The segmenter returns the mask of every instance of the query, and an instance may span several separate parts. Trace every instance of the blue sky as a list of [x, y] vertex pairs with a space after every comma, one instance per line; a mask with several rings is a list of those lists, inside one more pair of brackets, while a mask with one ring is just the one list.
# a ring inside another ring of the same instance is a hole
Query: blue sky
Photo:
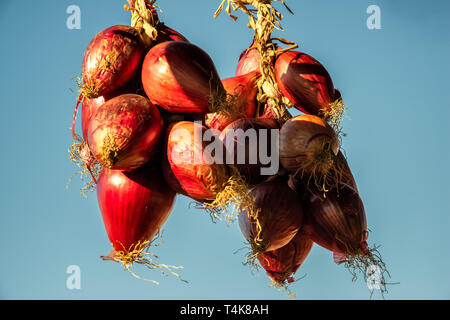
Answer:
[[[74, 76], [79, 74], [84, 50], [94, 35], [108, 26], [129, 23], [129, 13], [124, 11], [122, 0], [21, 1], [1, 0], [0, 8], [2, 124], [0, 128], [2, 176], [0, 210], [0, 243], [2, 255], [0, 266], [0, 299], [286, 299], [285, 295], [268, 286], [269, 280], [263, 273], [254, 277], [242, 263], [244, 256], [232, 253], [245, 245], [237, 225], [213, 224], [204, 212], [188, 208], [190, 200], [179, 196], [173, 211], [165, 225], [165, 245], [157, 250], [162, 262], [185, 266], [182, 274], [189, 284], [137, 267], [136, 272], [162, 282], [158, 287], [133, 278], [116, 264], [101, 261], [98, 256], [107, 254], [110, 249], [94, 193], [85, 199], [80, 196], [78, 180], [66, 188], [66, 182], [75, 169], [68, 161], [67, 150], [72, 141], [69, 129], [76, 98]], [[447, 15], [450, 9], [449, 1], [363, 0], [290, 0], [289, 4], [296, 16], [287, 15], [284, 24], [286, 31], [277, 35], [297, 42], [303, 51], [315, 57], [326, 66], [349, 108], [344, 122], [345, 136], [343, 143], [364, 202], [371, 234], [368, 242], [382, 245], [380, 250], [397, 285], [389, 287], [388, 299], [450, 299], [450, 260], [448, 230], [450, 226], [450, 175], [449, 128], [450, 20]], [[211, 55], [222, 78], [233, 76], [239, 54], [250, 43], [251, 33], [244, 15], [235, 23], [224, 15], [215, 20], [212, 16], [220, 1], [209, 0], [161, 0], [161, 19]], [[299, 299], [368, 299], [370, 294], [363, 281], [352, 283], [350, 273], [332, 262], [332, 254], [316, 245], [296, 277], [307, 276], [292, 286]], [[373, 3], [381, 7], [382, 30], [368, 30], [366, 8]], [[81, 270], [81, 290], [67, 290], [66, 285], [66, 267], [77, 264]], [[82, 15], [81, 30], [68, 30], [66, 8], [72, 4], [80, 6]]]

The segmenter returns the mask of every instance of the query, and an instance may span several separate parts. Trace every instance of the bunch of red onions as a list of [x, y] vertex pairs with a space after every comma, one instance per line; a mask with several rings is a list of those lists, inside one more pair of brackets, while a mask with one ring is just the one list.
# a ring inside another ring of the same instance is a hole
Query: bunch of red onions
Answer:
[[[380, 269], [382, 290], [386, 290], [384, 276], [386, 269], [376, 247], [370, 248], [367, 243], [368, 233], [364, 208], [355, 179], [341, 147], [341, 129], [340, 120], [345, 109], [340, 91], [335, 89], [330, 75], [322, 64], [312, 57], [302, 52], [288, 51], [278, 55], [274, 61], [273, 67], [279, 91], [286, 100], [303, 113], [283, 123], [279, 134], [279, 160], [282, 167], [277, 178], [264, 182], [257, 181], [251, 190], [259, 214], [241, 212], [239, 219], [241, 229], [252, 249], [252, 258], [256, 256], [259, 263], [277, 286], [285, 287], [293, 280], [292, 276], [307, 257], [313, 242], [333, 252], [335, 262], [348, 268], [355, 277], [359, 270], [366, 279], [368, 268], [373, 267]], [[256, 47], [252, 45], [241, 54], [236, 72], [237, 76], [258, 70], [261, 62]], [[255, 117], [261, 119], [278, 119], [271, 103], [260, 106]], [[248, 181], [254, 182], [252, 166], [247, 164], [241, 171]], [[246, 119], [244, 124], [241, 120], [229, 125], [234, 127], [256, 125], [255, 120]], [[235, 141], [225, 141], [228, 149], [234, 150], [240, 145]], [[287, 221], [290, 226], [277, 229], [279, 225]], [[295, 220], [292, 216], [303, 217], [303, 220]], [[292, 189], [297, 194], [291, 199]], [[289, 199], [285, 203], [279, 199]]]
[[[194, 51], [199, 49], [187, 41], [185, 37], [159, 21], [155, 8], [145, 1], [132, 1], [130, 4], [134, 19], [144, 12], [152, 17], [151, 21], [142, 21], [155, 30], [153, 34], [145, 34], [145, 28], [134, 26], [116, 25], [99, 32], [89, 44], [84, 55], [80, 85], [81, 91], [75, 110], [72, 131], [76, 142], [72, 148], [71, 158], [78, 160], [80, 165], [92, 174], [92, 180], [96, 183], [97, 197], [108, 237], [114, 250], [105, 259], [119, 262], [134, 275], [130, 268], [134, 263], [143, 264], [150, 268], [160, 268], [178, 275], [172, 270], [178, 267], [154, 263], [154, 256], [149, 250], [171, 212], [176, 193], [165, 180], [161, 170], [162, 164], [161, 148], [164, 144], [165, 124], [163, 109], [145, 93], [147, 81], [143, 80], [146, 74], [144, 58], [152, 56], [153, 48], [173, 42], [186, 44], [185, 51], [194, 48]], [[75, 134], [75, 121], [80, 103], [82, 106], [82, 137]], [[95, 166], [96, 170], [90, 170]]]
[[[155, 8], [146, 0], [131, 1], [128, 10], [133, 12], [132, 26], [118, 25], [103, 30], [90, 42], [84, 55], [79, 97], [75, 108], [72, 130], [75, 143], [71, 149], [71, 159], [93, 177], [90, 186], [96, 187], [98, 201], [107, 234], [113, 249], [105, 259], [120, 262], [128, 271], [135, 262], [151, 268], [164, 268], [175, 274], [176, 267], [156, 264], [149, 249], [170, 214], [177, 194], [187, 196], [208, 210], [214, 218], [227, 217], [231, 222], [237, 212], [240, 229], [252, 249], [246, 260], [262, 267], [277, 287], [286, 287], [305, 260], [315, 243], [333, 252], [335, 261], [351, 269], [364, 271], [370, 265], [385, 269], [376, 249], [369, 249], [366, 216], [354, 177], [340, 145], [340, 119], [343, 108], [342, 98], [325, 67], [312, 57], [302, 52], [284, 51], [275, 57], [273, 67], [276, 84], [285, 103], [298, 109], [303, 113], [286, 121], [279, 119], [273, 103], [260, 103], [262, 65], [259, 53], [253, 43], [240, 57], [235, 77], [221, 79], [211, 58], [206, 52], [160, 21]], [[75, 134], [75, 121], [80, 104], [82, 136]]]

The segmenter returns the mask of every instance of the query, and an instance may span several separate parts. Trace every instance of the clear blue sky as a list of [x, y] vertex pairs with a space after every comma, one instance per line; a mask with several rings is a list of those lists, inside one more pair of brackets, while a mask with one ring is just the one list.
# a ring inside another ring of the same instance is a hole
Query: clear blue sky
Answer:
[[[162, 279], [158, 272], [135, 268], [140, 274], [162, 281], [158, 287], [133, 278], [116, 264], [101, 261], [98, 256], [107, 254], [110, 249], [94, 193], [85, 199], [80, 196], [77, 180], [66, 190], [66, 182], [75, 169], [68, 161], [67, 149], [71, 143], [70, 126], [76, 95], [69, 89], [77, 89], [72, 77], [80, 73], [83, 52], [92, 37], [101, 30], [114, 24], [129, 24], [129, 13], [123, 11], [124, 0], [18, 1], [2, 0], [0, 4], [1, 72], [0, 84], [2, 117], [0, 129], [1, 148], [0, 225], [0, 299], [286, 299], [285, 295], [268, 286], [270, 280], [262, 273], [255, 277], [242, 265], [243, 255], [232, 253], [243, 246], [244, 240], [237, 226], [214, 225], [205, 213], [188, 207], [190, 200], [180, 196], [165, 227], [165, 245], [157, 250], [162, 262], [185, 266], [182, 275], [190, 284], [182, 283], [171, 277]], [[287, 31], [278, 35], [299, 43], [302, 50], [314, 56], [326, 66], [350, 109], [344, 123], [346, 136], [343, 143], [365, 204], [371, 233], [369, 242], [383, 245], [380, 250], [397, 285], [390, 287], [388, 299], [450, 299], [450, 255], [449, 251], [450, 205], [449, 133], [450, 103], [450, 25], [448, 1], [367, 0], [292, 0], [288, 2], [296, 16], [287, 15], [284, 24]], [[237, 24], [224, 15], [215, 21], [212, 16], [220, 1], [210, 0], [160, 0], [163, 20], [210, 54], [222, 78], [233, 76], [239, 54], [250, 43], [251, 33], [246, 27], [247, 20], [242, 15]], [[352, 283], [350, 273], [332, 262], [332, 254], [316, 245], [297, 276], [308, 275], [292, 287], [299, 299], [369, 299], [369, 292], [363, 282]], [[66, 8], [72, 4], [80, 5], [82, 13], [82, 30], [68, 30]], [[371, 4], [380, 5], [382, 15], [382, 30], [368, 30], [366, 8]], [[70, 265], [80, 265], [82, 290], [67, 290], [66, 285], [66, 268]]]

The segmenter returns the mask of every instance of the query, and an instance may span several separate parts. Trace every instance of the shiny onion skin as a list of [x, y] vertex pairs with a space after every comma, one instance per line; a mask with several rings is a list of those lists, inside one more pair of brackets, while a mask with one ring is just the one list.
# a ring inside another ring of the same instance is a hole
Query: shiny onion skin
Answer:
[[149, 161], [156, 150], [157, 145], [163, 129], [163, 120], [157, 108], [147, 99], [139, 95], [133, 94], [125, 94], [114, 98], [108, 101], [99, 107], [90, 122], [88, 133], [88, 143], [91, 150], [96, 159], [104, 166], [108, 168], [129, 171], [136, 169]]
[[180, 41], [189, 42], [183, 35], [171, 28], [167, 26], [163, 23], [160, 23], [157, 28], [158, 32], [158, 34], [156, 40], [156, 44], [165, 42], [170, 41]]
[[328, 192], [325, 199], [320, 194], [320, 192], [306, 192], [303, 203], [306, 219], [304, 229], [305, 233], [317, 244], [333, 252], [336, 263], [341, 263], [348, 256], [358, 252], [365, 254], [369, 254], [367, 243], [368, 234], [367, 227], [366, 216], [363, 203], [356, 190], [345, 184], [341, 183], [338, 189], [333, 189]]
[[159, 167], [151, 163], [131, 172], [124, 172], [116, 170], [104, 169], [100, 176], [97, 187], [97, 197], [107, 234], [112, 245], [116, 251], [127, 251], [140, 241], [152, 240], [166, 221], [171, 211], [175, 198], [175, 194], [164, 181]]
[[253, 188], [250, 193], [254, 198], [254, 205], [256, 209], [260, 209], [257, 220], [262, 229], [258, 236], [257, 225], [254, 219], [248, 216], [247, 212], [244, 209], [239, 215], [239, 225], [242, 233], [251, 246], [254, 254], [276, 250], [288, 244], [294, 237], [302, 226], [303, 222], [303, 212], [301, 202], [298, 194], [287, 185], [287, 176], [278, 176]]
[[256, 257], [261, 265], [266, 271], [266, 274], [275, 282], [280, 284], [291, 283], [294, 281], [293, 276], [306, 259], [313, 246], [313, 241], [300, 229], [293, 239], [286, 245], [276, 250], [262, 253]]
[[[248, 118], [237, 120], [228, 125], [222, 132], [220, 137], [224, 144], [229, 157], [233, 159], [234, 165], [249, 186], [253, 186], [266, 180], [269, 176], [261, 175], [261, 168], [267, 166], [262, 164], [259, 160], [260, 133], [259, 129], [265, 129], [267, 134], [267, 140], [265, 144], [269, 153], [271, 149], [271, 129], [279, 129], [278, 121], [271, 119], [260, 119]], [[256, 130], [256, 144], [252, 143], [246, 134], [247, 130]], [[241, 147], [245, 152], [245, 163], [239, 163], [238, 154]], [[251, 150], [255, 156], [256, 163], [251, 163], [250, 158]], [[277, 146], [274, 146], [275, 150], [278, 150]], [[230, 135], [226, 133], [230, 131]]]
[[147, 54], [144, 60], [142, 71], [142, 81], [146, 94], [153, 103], [158, 105], [172, 113], [191, 114], [204, 114], [210, 112], [210, 103], [212, 98], [217, 97], [226, 97], [226, 92], [223, 86], [214, 64], [208, 54], [198, 47], [188, 42], [174, 41], [159, 44], [153, 47]]
[[145, 49], [140, 40], [138, 33], [134, 28], [124, 25], [117, 25], [106, 29], [97, 34], [88, 46], [84, 56], [82, 71], [82, 93], [87, 98], [95, 98], [112, 92], [120, 88], [136, 76], [145, 54]]
[[234, 117], [223, 113], [224, 112], [208, 113], [205, 118], [205, 123], [209, 128], [221, 131], [232, 122], [237, 119], [248, 118], [252, 118], [255, 116], [257, 101], [256, 102], [257, 90], [257, 81], [260, 75], [258, 70], [248, 74], [229, 78], [222, 80], [222, 84], [229, 95], [231, 95], [231, 99], [236, 105], [236, 109]]
[[281, 93], [291, 101], [297, 109], [307, 114], [320, 115], [321, 113], [331, 111], [330, 103], [336, 101], [334, 88], [332, 80], [327, 70], [314, 58], [304, 53], [295, 51], [288, 51], [279, 56], [275, 63], [275, 70], [276, 80]]
[[[209, 164], [205, 162], [206, 156], [202, 157], [202, 153], [207, 143], [200, 138], [199, 140], [195, 139], [195, 123], [188, 121], [181, 121], [170, 125], [167, 130], [166, 147], [166, 158], [163, 164], [163, 171], [166, 179], [172, 188], [179, 193], [190, 197], [198, 201], [209, 200], [213, 200], [220, 188], [228, 179], [228, 172], [225, 165], [213, 163]], [[200, 130], [202, 134], [208, 128], [201, 126]]]
[[260, 72], [260, 55], [257, 49], [256, 48], [252, 48], [254, 44], [254, 42], [253, 41], [249, 48], [245, 50], [241, 53], [236, 71], [236, 76], [240, 76], [256, 71]]
[[358, 189], [357, 184], [349, 165], [347, 160], [342, 151], [338, 151], [337, 157], [335, 161], [340, 163], [341, 164], [343, 168], [342, 173], [342, 182], [348, 185], [353, 188], [358, 193]]
[[[333, 157], [328, 158], [329, 153], [337, 155], [339, 148], [339, 143], [337, 135], [331, 127], [323, 120], [317, 116], [309, 115], [299, 115], [287, 121], [280, 130], [279, 151], [281, 165], [290, 172], [296, 173], [300, 170], [303, 172], [317, 174], [325, 174], [333, 165]], [[320, 157], [323, 154], [325, 156], [322, 161]]]

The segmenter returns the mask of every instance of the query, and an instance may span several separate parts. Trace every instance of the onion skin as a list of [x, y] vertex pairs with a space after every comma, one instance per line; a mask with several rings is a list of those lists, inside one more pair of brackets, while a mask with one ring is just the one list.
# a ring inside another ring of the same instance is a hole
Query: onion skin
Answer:
[[88, 139], [88, 135], [89, 123], [92, 117], [95, 113], [98, 108], [106, 102], [120, 95], [125, 94], [135, 94], [140, 91], [139, 86], [137, 81], [132, 81], [127, 84], [121, 88], [115, 91], [96, 98], [87, 98], [83, 99], [82, 108], [82, 131], [84, 140], [87, 141]]
[[358, 189], [356, 181], [345, 157], [341, 151], [337, 154], [337, 160], [335, 161], [339, 161], [343, 165], [342, 182], [348, 185], [352, 188], [358, 193]]
[[341, 92], [337, 89], [335, 89], [334, 92], [334, 101], [341, 99], [342, 99], [342, 97]]
[[[335, 161], [340, 163], [338, 164], [342, 166], [342, 175], [340, 180], [342, 183], [347, 185], [354, 189], [358, 193], [358, 189], [356, 181], [353, 175], [346, 158], [340, 150], [336, 157]], [[308, 183], [305, 177], [303, 179], [299, 176], [291, 175], [291, 181], [292, 187], [300, 193], [307, 189]], [[333, 185], [332, 188], [336, 188], [336, 185]], [[318, 192], [317, 190], [314, 191]]]
[[133, 27], [122, 25], [117, 25], [106, 29], [97, 34], [88, 46], [84, 56], [82, 71], [83, 86], [82, 90], [85, 97], [90, 98], [95, 98], [112, 92], [120, 88], [136, 76], [145, 54], [145, 48], [141, 42], [137, 31]]
[[[273, 107], [270, 102], [265, 103], [261, 109], [260, 107], [259, 114], [255, 117], [257, 118], [264, 119], [268, 119], [279, 120], [279, 118]], [[287, 110], [285, 110], [286, 113], [289, 119], [293, 117], [289, 111]]]
[[327, 144], [330, 146], [330, 149], [336, 156], [339, 150], [339, 143], [338, 138], [333, 129], [323, 120], [317, 116], [309, 115], [300, 115], [287, 121], [280, 130], [280, 142], [279, 147], [280, 153], [280, 161], [283, 167], [289, 171], [295, 173], [300, 169], [306, 172], [325, 173], [330, 169], [333, 163], [325, 163], [315, 169], [314, 162], [316, 158], [324, 149]]
[[288, 51], [279, 56], [275, 63], [275, 73], [278, 86], [282, 94], [286, 97], [301, 111], [308, 114], [319, 115], [324, 112], [331, 111], [330, 103], [335, 102], [335, 94], [332, 80], [327, 70], [314, 58], [304, 53], [295, 51]]
[[[271, 129], [280, 129], [277, 121], [270, 119], [261, 119], [247, 118], [237, 120], [228, 125], [222, 132], [220, 138], [223, 142], [229, 155], [234, 155], [233, 162], [234, 165], [249, 186], [253, 186], [266, 180], [268, 176], [261, 175], [261, 168], [265, 166], [259, 161], [259, 157], [257, 157], [257, 163], [253, 164], [250, 164], [250, 151], [256, 151], [256, 155], [259, 155], [259, 129], [267, 129], [267, 151], [271, 150]], [[257, 145], [250, 145], [249, 139], [245, 139], [245, 132], [250, 129], [256, 130]], [[245, 163], [242, 164], [238, 163], [238, 157], [239, 143], [245, 140]], [[227, 136], [227, 130], [234, 130], [238, 135]]]
[[188, 42], [174, 41], [161, 43], [155, 46], [148, 52], [144, 60], [142, 71], [142, 81], [146, 94], [153, 103], [158, 105], [172, 113], [191, 114], [199, 113], [204, 114], [209, 112], [210, 97], [226, 97], [226, 93], [213, 62], [207, 53], [198, 47]]
[[[218, 191], [215, 186], [220, 187], [228, 180], [228, 172], [225, 165], [213, 163], [209, 164], [205, 162], [206, 156], [201, 157], [204, 147], [209, 143], [194, 139], [195, 135], [195, 123], [187, 121], [180, 121], [169, 126], [167, 133], [166, 153], [167, 157], [163, 164], [165, 177], [173, 189], [180, 193], [199, 201], [214, 199]], [[201, 133], [208, 129], [202, 125]]]
[[236, 117], [229, 116], [221, 112], [211, 113], [207, 114], [205, 118], [205, 123], [209, 128], [221, 131], [228, 125], [237, 119], [248, 118], [254, 118], [256, 110], [257, 82], [260, 75], [258, 71], [255, 71], [245, 75], [233, 77], [223, 80], [222, 83], [228, 94], [238, 97], [237, 100], [237, 108]]
[[247, 213], [244, 209], [239, 215], [239, 224], [241, 231], [256, 253], [266, 252], [276, 250], [288, 244], [294, 237], [302, 226], [303, 222], [303, 212], [301, 202], [297, 193], [289, 187], [285, 176], [280, 176], [256, 186], [251, 190], [251, 194], [254, 198], [254, 202], [255, 208], [260, 209], [258, 216], [258, 221], [261, 226], [262, 230], [260, 234], [261, 244], [255, 246], [255, 239], [257, 236], [256, 224], [253, 219], [249, 218]]
[[314, 242], [301, 229], [288, 244], [276, 250], [262, 253], [256, 257], [261, 265], [266, 271], [266, 274], [274, 281], [278, 283], [293, 282], [294, 280], [292, 275], [295, 274], [306, 259], [312, 248]]
[[139, 95], [133, 94], [126, 94], [114, 98], [108, 101], [99, 107], [90, 122], [88, 133], [88, 143], [91, 150], [96, 159], [104, 166], [108, 168], [129, 171], [136, 169], [149, 161], [156, 150], [157, 145], [163, 129], [163, 120], [157, 108], [151, 104], [149, 100]]
[[175, 194], [168, 186], [162, 177], [160, 169], [152, 164], [147, 165], [131, 172], [124, 172], [116, 170], [104, 169], [99, 177], [97, 188], [97, 196], [99, 205], [107, 233], [110, 241], [116, 251], [126, 251], [139, 241], [152, 240], [158, 232], [167, 219], [172, 209], [175, 198]]
[[306, 219], [304, 229], [305, 233], [317, 244], [333, 252], [336, 257], [343, 257], [356, 251], [361, 251], [367, 254], [367, 239], [368, 235], [367, 228], [366, 216], [363, 203], [356, 190], [341, 182], [338, 189], [333, 189], [328, 192], [326, 198], [319, 196], [320, 192], [306, 192], [303, 203]]
[[260, 110], [260, 115], [257, 116], [257, 118], [266, 119], [272, 119], [277, 120], [277, 116], [271, 104], [269, 102], [263, 105], [265, 106]]
[[104, 95], [96, 98], [92, 98], [84, 99], [82, 105], [82, 131], [84, 140], [87, 141], [88, 139], [88, 135], [89, 123], [92, 117], [95, 113], [97, 109], [107, 101], [110, 100], [108, 95]]
[[236, 71], [236, 76], [240, 76], [256, 71], [260, 72], [260, 55], [257, 49], [256, 48], [252, 48], [254, 44], [254, 40], [249, 48], [245, 50], [241, 53]]
[[167, 26], [163, 23], [160, 23], [157, 28], [158, 32], [158, 34], [156, 40], [156, 44], [161, 43], [169, 41], [180, 41], [189, 42], [183, 35], [171, 28]]

